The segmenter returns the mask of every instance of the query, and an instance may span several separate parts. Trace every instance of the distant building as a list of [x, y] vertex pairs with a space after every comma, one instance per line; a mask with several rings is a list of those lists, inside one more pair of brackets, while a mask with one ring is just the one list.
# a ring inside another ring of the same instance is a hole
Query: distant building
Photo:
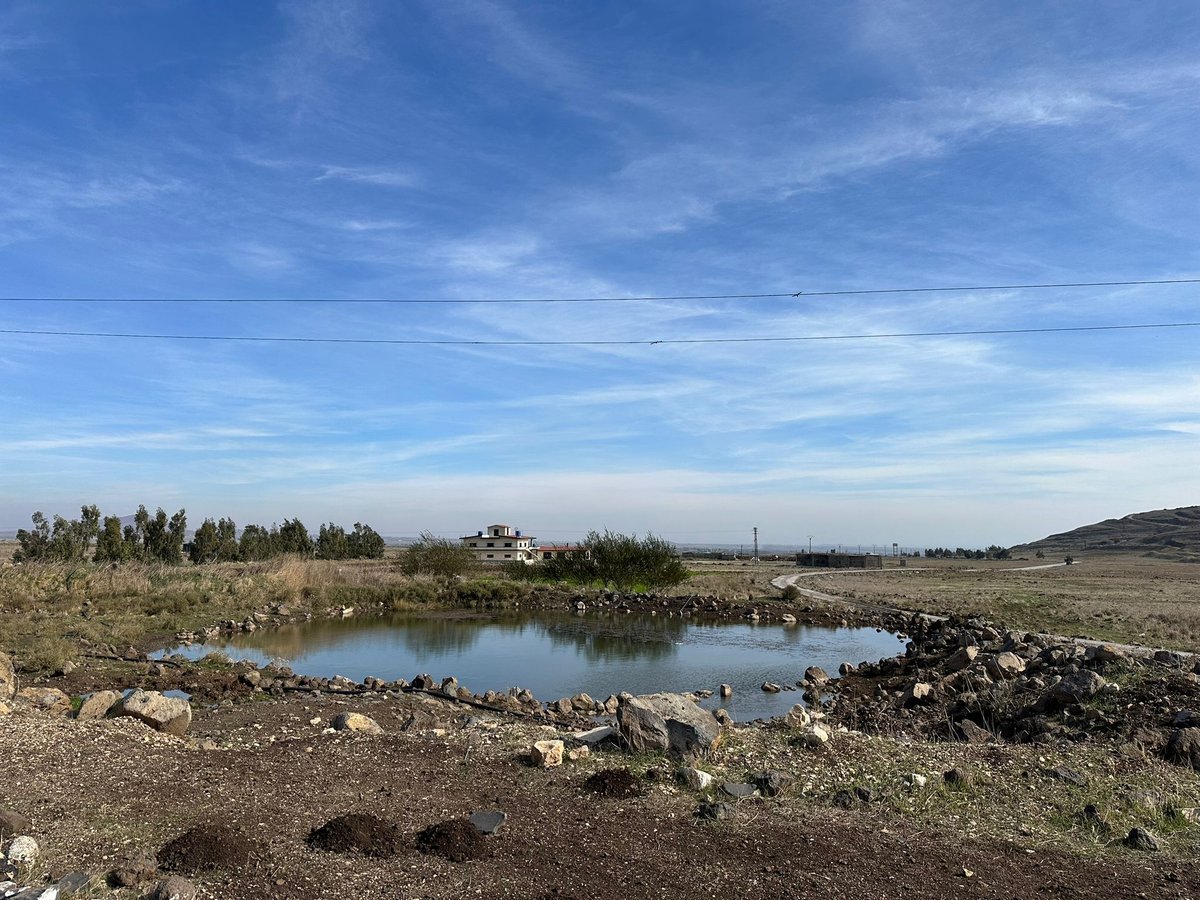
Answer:
[[801, 552], [796, 555], [797, 566], [843, 569], [849, 568], [872, 569], [882, 569], [882, 557], [874, 554], [853, 554], [829, 552]]
[[582, 550], [590, 558], [590, 552], [578, 545], [565, 544], [559, 545], [550, 544], [552, 545], [540, 545], [535, 548], [537, 558], [543, 560], [548, 560], [561, 557], [578, 552]]
[[537, 560], [535, 538], [522, 535], [521, 531], [504, 524], [493, 524], [473, 535], [460, 538], [464, 545], [474, 553], [477, 559], [483, 562], [501, 563], [507, 561], [519, 561], [529, 564]]

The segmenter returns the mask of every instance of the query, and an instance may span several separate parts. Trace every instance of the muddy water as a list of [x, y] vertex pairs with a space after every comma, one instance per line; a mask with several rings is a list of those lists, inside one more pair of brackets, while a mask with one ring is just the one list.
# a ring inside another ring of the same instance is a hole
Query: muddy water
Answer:
[[451, 674], [474, 692], [525, 686], [544, 702], [584, 691], [599, 699], [618, 692], [691, 691], [731, 683], [735, 695], [723, 701], [714, 696], [705, 706], [723, 706], [740, 722], [781, 714], [801, 699], [797, 691], [768, 694], [760, 690], [764, 680], [794, 686], [809, 665], [821, 666], [834, 675], [841, 662], [872, 661], [904, 652], [897, 636], [870, 628], [834, 629], [781, 624], [695, 623], [685, 619], [613, 614], [531, 614], [495, 617], [394, 615], [386, 617], [320, 621], [238, 635], [222, 643], [193, 646], [179, 651], [196, 658], [216, 649], [261, 663], [280, 659], [300, 674], [323, 676], [341, 674], [359, 681], [368, 676], [391, 680], [428, 672], [439, 678]]

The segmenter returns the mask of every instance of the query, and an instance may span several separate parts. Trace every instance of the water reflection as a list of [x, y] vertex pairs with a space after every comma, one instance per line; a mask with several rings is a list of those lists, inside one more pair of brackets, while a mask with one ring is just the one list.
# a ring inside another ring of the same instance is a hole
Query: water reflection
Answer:
[[[585, 616], [541, 614], [512, 614], [495, 617], [394, 615], [386, 617], [320, 621], [238, 635], [223, 646], [227, 653], [262, 663], [279, 657], [300, 674], [325, 675], [341, 674], [359, 680], [369, 675], [391, 680], [427, 671], [438, 677], [452, 674], [474, 691], [503, 690], [516, 684], [531, 689], [540, 699], [550, 700], [584, 691], [600, 698], [616, 692], [689, 691], [731, 683], [736, 693], [724, 702], [714, 698], [705, 705], [723, 705], [739, 720], [779, 714], [801, 699], [798, 692], [765, 695], [760, 689], [763, 680], [795, 685], [808, 665], [818, 665], [832, 671], [843, 661], [873, 660], [902, 651], [897, 637], [870, 629], [839, 629], [739, 623], [699, 623], [683, 618], [591, 613]], [[185, 652], [198, 657], [216, 647], [196, 645]]]

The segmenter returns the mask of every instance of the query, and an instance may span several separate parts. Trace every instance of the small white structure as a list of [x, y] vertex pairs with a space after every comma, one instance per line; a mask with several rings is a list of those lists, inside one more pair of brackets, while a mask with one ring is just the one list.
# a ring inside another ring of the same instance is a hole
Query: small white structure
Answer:
[[473, 535], [460, 538], [464, 545], [474, 553], [477, 559], [483, 562], [502, 563], [508, 561], [520, 561], [531, 565], [536, 559], [536, 539], [525, 535], [506, 524], [493, 524]]

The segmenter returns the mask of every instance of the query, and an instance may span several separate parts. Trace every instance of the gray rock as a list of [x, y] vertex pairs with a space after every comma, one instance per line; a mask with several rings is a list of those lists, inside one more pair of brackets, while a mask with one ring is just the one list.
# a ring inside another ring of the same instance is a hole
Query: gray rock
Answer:
[[112, 690], [95, 691], [84, 698], [79, 709], [76, 714], [76, 718], [82, 720], [92, 720], [104, 718], [121, 698], [120, 692]]
[[974, 646], [959, 647], [961, 648], [946, 660], [946, 669], [951, 672], [956, 672], [966, 668], [973, 663], [978, 654], [978, 648]]
[[728, 818], [732, 812], [732, 806], [724, 802], [702, 802], [698, 808], [697, 815], [700, 819], [709, 820], [722, 820]]
[[63, 900], [81, 895], [86, 895], [97, 883], [98, 879], [90, 873], [81, 871], [76, 871], [67, 874], [58, 880], [56, 885], [59, 897]]
[[617, 727], [625, 743], [635, 752], [666, 752], [678, 758], [686, 759], [707, 756], [720, 740], [722, 727], [714, 715], [679, 694], [659, 693], [635, 697], [622, 698], [617, 711]]
[[1139, 826], [1134, 826], [1121, 843], [1128, 848], [1140, 851], [1152, 852], [1161, 850], [1161, 844], [1157, 837]]
[[26, 816], [13, 810], [5, 808], [0, 808], [0, 841], [16, 835], [26, 833], [32, 830], [32, 821]]
[[189, 702], [181, 698], [167, 697], [158, 692], [136, 689], [115, 706], [115, 715], [132, 717], [161, 732], [177, 735], [184, 735], [191, 722], [192, 714]]
[[1106, 683], [1105, 679], [1096, 672], [1085, 669], [1064, 677], [1050, 689], [1051, 698], [1061, 704], [1077, 703], [1095, 696]]
[[943, 773], [943, 779], [946, 784], [952, 787], [965, 788], [971, 787], [975, 782], [974, 776], [969, 772], [958, 767], [955, 767]]
[[761, 691], [768, 693], [779, 693], [781, 689], [780, 685], [766, 680], [761, 687]]
[[1086, 652], [1086, 658], [1092, 660], [1099, 662], [1112, 662], [1125, 659], [1127, 655], [1125, 651], [1115, 645], [1106, 643], [1088, 648]]
[[723, 699], [732, 696], [733, 692], [731, 685], [727, 684], [721, 684], [719, 690], [720, 695]]
[[811, 684], [820, 686], [825, 684], [831, 679], [824, 669], [818, 666], [810, 666], [805, 670], [803, 680]]
[[607, 740], [612, 740], [618, 737], [618, 733], [616, 729], [611, 726], [606, 725], [583, 731], [575, 732], [571, 735], [575, 740], [579, 741], [588, 746], [595, 746]]
[[16, 692], [17, 680], [13, 660], [6, 654], [0, 651], [0, 700], [8, 700], [13, 698]]
[[146, 900], [195, 900], [198, 896], [198, 889], [188, 880], [176, 875], [171, 875], [157, 883], [154, 887], [146, 896]]
[[470, 823], [481, 833], [485, 835], [495, 835], [506, 822], [507, 816], [503, 811], [495, 810], [480, 810], [472, 812], [469, 818]]
[[753, 780], [755, 785], [764, 796], [775, 797], [787, 789], [795, 780], [791, 773], [775, 770], [769, 770], [757, 774]]

